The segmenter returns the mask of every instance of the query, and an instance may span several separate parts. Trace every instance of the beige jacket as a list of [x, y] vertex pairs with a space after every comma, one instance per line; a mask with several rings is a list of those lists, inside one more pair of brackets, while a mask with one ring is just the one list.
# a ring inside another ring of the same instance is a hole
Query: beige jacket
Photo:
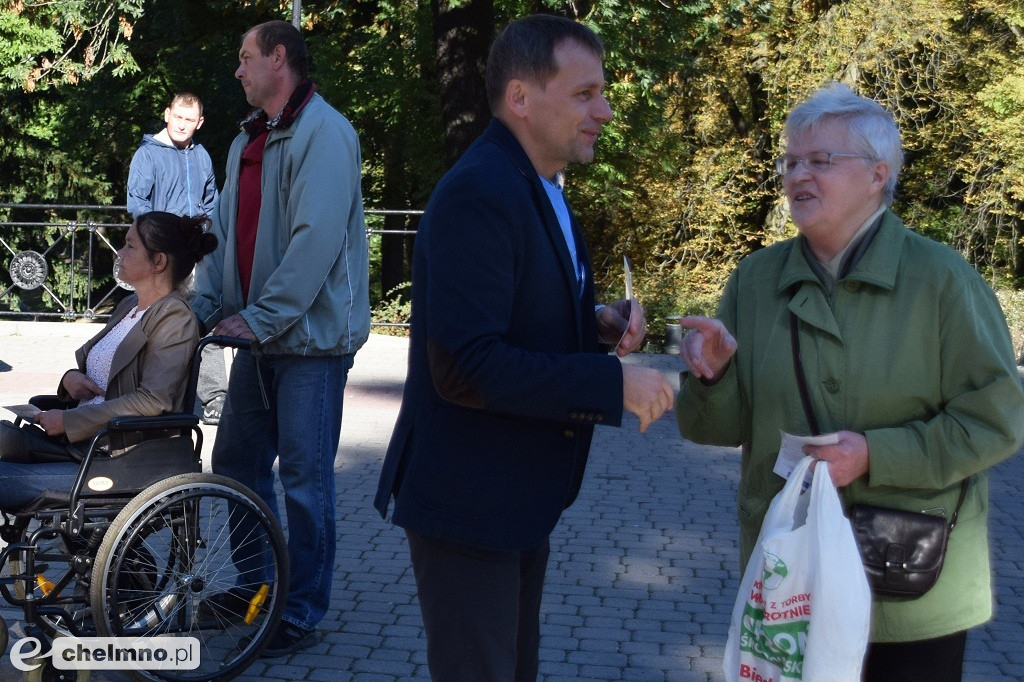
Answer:
[[[132, 329], [118, 347], [113, 358], [105, 401], [98, 404], [81, 406], [64, 411], [64, 424], [70, 442], [79, 442], [90, 438], [112, 418], [118, 416], [152, 416], [182, 410], [191, 359], [199, 339], [198, 327], [195, 315], [181, 294], [173, 292], [149, 306], [138, 324]], [[92, 347], [123, 319], [137, 302], [137, 296], [127, 297], [118, 305], [104, 329], [91, 339], [76, 352], [78, 371], [85, 372], [87, 356]], [[72, 400], [61, 384], [58, 388], [58, 395], [65, 400]]]

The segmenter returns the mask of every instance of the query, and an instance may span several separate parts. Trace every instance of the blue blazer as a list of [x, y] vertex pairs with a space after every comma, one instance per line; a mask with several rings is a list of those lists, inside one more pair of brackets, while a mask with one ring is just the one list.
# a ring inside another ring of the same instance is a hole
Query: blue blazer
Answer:
[[620, 360], [599, 350], [590, 262], [574, 217], [572, 221], [578, 254], [587, 272], [581, 293], [566, 242], [544, 188], [527, 155], [509, 130], [496, 118], [437, 185], [420, 224], [415, 241], [409, 368], [400, 412], [384, 463], [374, 506], [384, 516], [394, 495], [393, 522], [421, 534], [492, 549], [523, 549], [537, 545], [549, 535], [564, 508], [574, 501], [582, 480], [595, 423], [619, 426], [624, 405]]

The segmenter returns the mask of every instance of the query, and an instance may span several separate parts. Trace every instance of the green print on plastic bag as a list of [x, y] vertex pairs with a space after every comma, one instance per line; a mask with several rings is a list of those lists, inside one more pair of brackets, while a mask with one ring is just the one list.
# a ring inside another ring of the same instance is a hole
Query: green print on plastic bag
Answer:
[[780, 558], [772, 554], [764, 552], [763, 588], [767, 590], [773, 590], [777, 588], [788, 575], [788, 570], [784, 561]]
[[[802, 678], [802, 669], [809, 625], [809, 620], [782, 620], [768, 625], [765, 621], [765, 608], [748, 604], [744, 610], [740, 635], [740, 650], [749, 652], [758, 659], [774, 664], [781, 670], [784, 677], [798, 680]], [[807, 603], [790, 608], [786, 610], [809, 619], [810, 607]]]
[[[777, 666], [783, 678], [802, 680], [802, 670], [811, 613], [811, 593], [789, 594], [778, 601], [776, 595], [769, 594], [783, 585], [788, 574], [785, 562], [775, 555], [765, 552], [762, 575], [763, 580], [754, 582], [753, 588], [743, 612], [739, 641], [739, 650], [748, 652], [758, 659]], [[747, 668], [748, 679], [752, 678], [754, 671]], [[766, 682], [772, 682], [770, 678], [758, 676]]]

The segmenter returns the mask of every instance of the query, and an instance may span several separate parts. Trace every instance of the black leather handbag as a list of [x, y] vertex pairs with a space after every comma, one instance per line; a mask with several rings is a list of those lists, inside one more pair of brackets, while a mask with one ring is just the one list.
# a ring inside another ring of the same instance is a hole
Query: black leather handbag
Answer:
[[942, 516], [867, 505], [852, 505], [850, 519], [868, 579], [873, 591], [878, 594], [908, 597], [917, 597], [928, 591], [936, 582], [942, 569], [949, 536], [954, 527], [967, 490], [967, 479], [962, 482], [960, 498], [949, 522]]
[[[871, 589], [876, 594], [915, 598], [927, 592], [937, 581], [943, 565], [949, 536], [956, 524], [959, 512], [966, 496], [968, 479], [962, 481], [960, 497], [948, 523], [944, 516], [868, 505], [854, 504], [850, 511], [850, 519]], [[810, 427], [815, 436], [820, 433], [810, 401], [799, 349], [798, 320], [791, 311], [790, 317], [794, 367], [803, 407]]]

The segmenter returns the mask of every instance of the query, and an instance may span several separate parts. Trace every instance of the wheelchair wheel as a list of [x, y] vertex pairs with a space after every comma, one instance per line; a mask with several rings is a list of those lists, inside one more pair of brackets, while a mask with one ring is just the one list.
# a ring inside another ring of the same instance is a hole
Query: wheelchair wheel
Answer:
[[133, 671], [135, 677], [176, 681], [229, 680], [243, 671], [257, 655], [278, 624], [285, 605], [288, 580], [287, 554], [283, 532], [269, 508], [250, 490], [228, 478], [210, 474], [184, 474], [153, 485], [136, 496], [113, 520], [97, 552], [92, 574], [90, 598], [96, 628], [100, 636], [133, 637], [195, 637], [198, 643], [196, 668]]

